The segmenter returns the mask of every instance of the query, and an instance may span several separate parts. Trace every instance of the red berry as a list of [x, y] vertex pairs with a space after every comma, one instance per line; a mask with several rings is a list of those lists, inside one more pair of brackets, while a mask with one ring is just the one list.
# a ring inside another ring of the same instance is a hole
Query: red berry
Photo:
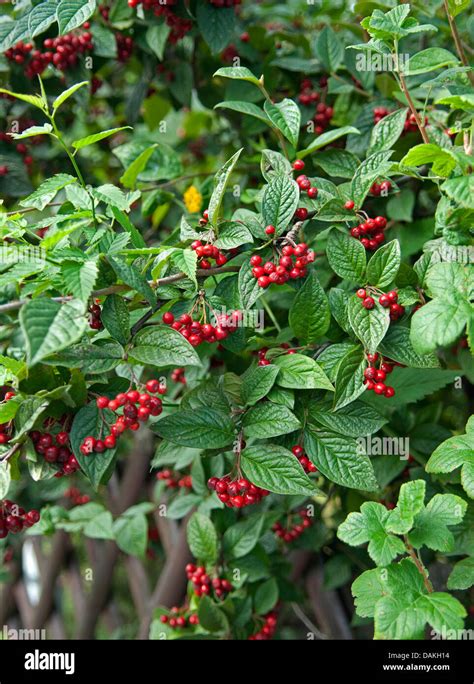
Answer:
[[293, 164], [293, 169], [297, 171], [300, 171], [304, 169], [305, 168], [305, 164], [303, 160], [299, 159], [297, 159]]
[[365, 299], [367, 295], [366, 292], [366, 290], [362, 288], [360, 288], [356, 293], [357, 297], [361, 299]]
[[174, 315], [170, 312], [168, 311], [163, 314], [162, 319], [165, 324], [170, 325], [174, 322]]
[[105, 396], [101, 396], [96, 400], [96, 404], [99, 409], [103, 409], [108, 407], [109, 405], [109, 398]]
[[257, 267], [261, 265], [262, 261], [263, 261], [261, 256], [256, 254], [257, 255], [253, 255], [250, 259], [250, 263], [253, 267]]
[[351, 210], [354, 208], [355, 204], [353, 200], [349, 200], [344, 204], [345, 209], [350, 210]]
[[373, 309], [375, 305], [375, 302], [373, 298], [371, 297], [366, 297], [363, 301], [362, 303], [363, 307], [367, 309], [368, 310]]
[[265, 233], [268, 235], [273, 235], [275, 232], [275, 227], [272, 225], [268, 225], [265, 229]]

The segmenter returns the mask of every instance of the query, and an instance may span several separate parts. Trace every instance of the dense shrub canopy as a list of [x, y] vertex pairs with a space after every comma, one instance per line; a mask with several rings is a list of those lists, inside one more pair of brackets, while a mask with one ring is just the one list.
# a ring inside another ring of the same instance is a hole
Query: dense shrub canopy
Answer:
[[[474, 418], [468, 418], [473, 378], [474, 73], [469, 65], [474, 19], [465, 0], [402, 3], [266, 2], [120, 0], [97, 6], [95, 0], [46, 0], [2, 4], [1, 45], [0, 220], [0, 548], [4, 561], [0, 576], [5, 591], [22, 578], [21, 545], [38, 536], [44, 554], [67, 532], [82, 573], [94, 564], [93, 555], [106, 549], [111, 579], [116, 556], [123, 560], [114, 595], [123, 606], [118, 637], [262, 639], [307, 638], [308, 618], [320, 591], [337, 590], [332, 599], [346, 626], [328, 637], [419, 639], [429, 634], [458, 639], [469, 622], [474, 571]], [[68, 617], [67, 599], [52, 599], [35, 626], [43, 626], [53, 608], [67, 621], [69, 635], [90, 636], [109, 597], [92, 579], [84, 620]], [[143, 577], [159, 586], [155, 601], [130, 599], [123, 572], [136, 589]], [[10, 606], [3, 617], [18, 622]]]

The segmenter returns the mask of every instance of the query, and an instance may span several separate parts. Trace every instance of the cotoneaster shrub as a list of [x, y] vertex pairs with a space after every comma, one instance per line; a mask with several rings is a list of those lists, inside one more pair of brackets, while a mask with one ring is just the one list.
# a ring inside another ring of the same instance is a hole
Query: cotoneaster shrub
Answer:
[[[118, 1], [107, 5], [70, 0], [36, 3], [11, 12], [0, 25], [5, 85], [1, 90], [0, 191], [1, 274], [0, 534], [4, 564], [0, 579], [11, 579], [20, 536], [69, 531], [78, 548], [85, 538], [115, 541], [122, 553], [141, 558], [153, 578], [162, 568], [164, 552], [152, 515], [161, 515], [186, 527], [192, 561], [173, 570], [189, 582], [181, 605], [156, 607], [149, 634], [151, 639], [204, 637], [261, 640], [306, 635], [291, 619], [290, 604], [307, 604], [294, 572], [291, 551], [311, 551], [323, 564], [327, 588], [351, 587], [354, 600], [353, 630], [363, 638], [372, 624], [376, 639], [458, 638], [472, 618], [474, 486], [474, 426], [469, 414], [473, 375], [473, 80], [461, 38], [474, 32], [467, 2], [435, 2], [429, 19], [422, 4], [390, 4], [363, 17], [325, 2], [320, 9], [294, 1], [283, 11], [278, 3]], [[110, 511], [106, 492], [133, 455], [134, 442], [146, 430], [153, 432], [152, 489], [144, 486], [136, 502], [120, 514]]]

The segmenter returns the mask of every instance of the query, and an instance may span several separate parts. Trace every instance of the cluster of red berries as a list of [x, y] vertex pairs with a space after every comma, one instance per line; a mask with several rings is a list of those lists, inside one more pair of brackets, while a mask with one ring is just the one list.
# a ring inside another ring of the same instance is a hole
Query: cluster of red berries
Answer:
[[176, 383], [180, 383], [184, 385], [186, 384], [185, 369], [180, 367], [181, 368], [176, 368], [172, 371], [171, 376], [171, 380]]
[[70, 499], [73, 505], [76, 506], [80, 505], [84, 505], [90, 502], [90, 498], [88, 495], [82, 494], [78, 488], [74, 487], [69, 487], [64, 493], [64, 497]]
[[222, 266], [227, 262], [227, 258], [216, 246], [209, 244], [203, 244], [201, 240], [195, 240], [191, 245], [191, 249], [196, 252], [198, 259], [197, 266], [202, 269], [210, 269], [212, 266], [210, 259], [215, 261], [216, 266]]
[[313, 120], [316, 125], [314, 130], [316, 135], [321, 135], [325, 131], [331, 120], [334, 113], [334, 108], [322, 102], [319, 102], [316, 107], [316, 112], [314, 116], [313, 115]]
[[[43, 43], [43, 51], [34, 48], [32, 43], [25, 43], [21, 41], [5, 53], [9, 60], [21, 65], [25, 65], [25, 76], [31, 79], [40, 74], [51, 64], [63, 72], [76, 66], [80, 55], [93, 50], [92, 34], [87, 30], [79, 32], [73, 32], [54, 38], [46, 38]], [[89, 24], [85, 23], [84, 28], [89, 29]]]
[[300, 84], [300, 92], [298, 98], [299, 102], [303, 105], [310, 105], [319, 101], [320, 97], [320, 93], [316, 90], [314, 88], [312, 81], [309, 79], [304, 79]]
[[229, 507], [242, 508], [257, 503], [264, 497], [268, 496], [270, 492], [255, 485], [244, 478], [233, 480], [229, 474], [221, 478], [211, 477], [208, 481], [208, 487], [216, 492], [219, 499]]
[[286, 245], [282, 248], [280, 257], [277, 264], [272, 261], [263, 262], [263, 258], [257, 254], [253, 255], [250, 259], [250, 263], [252, 267], [252, 274], [257, 280], [259, 287], [266, 288], [273, 283], [280, 285], [284, 284], [291, 279], [295, 280], [307, 276], [307, 265], [315, 261], [315, 255], [313, 251], [309, 249], [307, 243], [300, 243], [295, 245]]
[[[258, 357], [258, 366], [266, 366], [271, 364], [271, 360], [267, 359], [266, 355], [270, 349], [268, 347], [264, 347], [259, 350], [256, 353]], [[285, 349], [287, 354], [293, 354], [297, 353], [297, 350], [291, 348], [288, 343], [282, 343], [279, 348]]]
[[392, 186], [390, 181], [386, 180], [379, 183], [373, 183], [370, 189], [370, 193], [374, 196], [386, 196], [390, 190]]
[[163, 322], [179, 332], [185, 337], [192, 346], [196, 347], [205, 342], [210, 343], [218, 342], [227, 338], [229, 334], [235, 332], [242, 317], [241, 311], [235, 311], [230, 314], [221, 314], [217, 315], [215, 325], [206, 322], [202, 323], [197, 320], [193, 320], [192, 316], [188, 313], [182, 314], [176, 321], [174, 315], [170, 312], [165, 312], [162, 317]]
[[120, 33], [116, 33], [115, 35], [117, 50], [117, 60], [122, 63], [127, 62], [133, 54], [134, 42], [131, 36], [125, 36]]
[[292, 446], [292, 452], [297, 458], [306, 473], [312, 473], [317, 472], [317, 468], [309, 459], [306, 455], [303, 448], [299, 445]]
[[206, 572], [206, 569], [202, 566], [197, 566], [191, 563], [186, 565], [185, 569], [188, 580], [192, 582], [194, 586], [194, 592], [196, 596], [206, 595], [210, 595], [213, 590], [216, 598], [221, 598], [233, 590], [233, 585], [227, 579], [218, 577], [212, 579]]
[[55, 476], [71, 475], [79, 469], [79, 464], [70, 447], [70, 440], [69, 433], [63, 429], [55, 435], [51, 431], [43, 432], [36, 430], [32, 431], [29, 435], [34, 445], [36, 453], [42, 455], [47, 463], [52, 464], [56, 464], [60, 468]]
[[378, 369], [375, 365], [379, 360], [379, 353], [374, 353], [372, 354], [367, 354], [367, 359], [370, 365], [364, 370], [364, 383], [367, 390], [373, 390], [378, 395], [382, 395], [389, 399], [395, 395], [394, 388], [385, 384], [386, 376], [392, 372], [395, 364], [386, 362], [382, 358]]
[[158, 17], [163, 16], [171, 30], [167, 40], [172, 44], [175, 44], [184, 37], [191, 30], [193, 25], [191, 20], [182, 18], [174, 13], [171, 7], [177, 4], [177, 0], [128, 0], [128, 4], [131, 8], [135, 8], [142, 4], [144, 11], [152, 11]]
[[173, 489], [179, 488], [183, 488], [192, 489], [192, 479], [191, 475], [182, 475], [178, 473], [174, 472], [169, 469], [165, 469], [156, 473], [156, 479], [165, 482], [166, 487]]
[[373, 110], [374, 124], [376, 124], [382, 119], [388, 115], [390, 114], [390, 110], [385, 107], [380, 106], [382, 107], [375, 107]]
[[112, 400], [105, 396], [97, 397], [96, 404], [99, 410], [107, 409], [115, 413], [122, 408], [122, 415], [116, 416], [116, 422], [110, 426], [110, 434], [103, 439], [90, 436], [86, 437], [80, 447], [81, 453], [86, 457], [93, 452], [102, 453], [108, 449], [115, 449], [118, 438], [128, 429], [135, 431], [139, 429], [141, 423], [146, 422], [151, 416], [155, 417], [160, 415], [162, 411], [162, 400], [152, 394], [165, 394], [166, 388], [156, 378], [146, 382], [146, 392], [140, 392], [136, 389], [117, 394]]
[[[307, 193], [308, 198], [312, 199], [316, 199], [318, 195], [318, 189], [316, 186], [312, 186], [309, 178], [305, 175], [300, 175], [296, 178], [296, 182], [301, 190]], [[302, 170], [305, 165], [303, 161], [298, 159], [293, 164], [293, 169], [297, 171]]]
[[27, 512], [21, 507], [9, 500], [5, 499], [0, 504], [0, 539], [6, 538], [9, 533], [15, 534], [20, 532], [25, 528], [30, 528], [40, 520], [40, 513], [34, 509]]
[[[394, 321], [399, 319], [405, 312], [405, 307], [397, 303], [398, 297], [397, 291], [393, 290], [386, 293], [382, 293], [378, 299], [379, 304], [384, 308], [390, 308], [390, 318]], [[374, 308], [375, 304], [375, 300], [364, 288], [360, 288], [356, 294], [362, 301], [362, 306], [369, 310]]]
[[[363, 246], [368, 250], [374, 250], [385, 241], [384, 231], [387, 225], [387, 221], [385, 217], [381, 216], [377, 216], [374, 218], [368, 218], [357, 226], [353, 227], [350, 231], [350, 235], [355, 238], [360, 240]], [[348, 203], [345, 204], [346, 208], [348, 208]]]
[[305, 530], [313, 524], [313, 521], [307, 510], [303, 509], [297, 514], [301, 518], [301, 522], [292, 523], [291, 526], [288, 521], [285, 527], [281, 522], [276, 522], [272, 527], [275, 535], [287, 543], [291, 543], [301, 536]]
[[264, 623], [260, 630], [248, 637], [248, 640], [268, 640], [272, 638], [276, 630], [277, 624], [277, 611], [272, 611], [263, 616]]
[[88, 310], [90, 314], [89, 321], [90, 328], [94, 330], [102, 330], [103, 326], [101, 319], [101, 308], [99, 304], [95, 303], [90, 306]]
[[168, 624], [171, 629], [182, 629], [188, 626], [195, 626], [199, 624], [199, 619], [197, 613], [190, 612], [185, 608], [181, 608], [174, 606], [169, 611], [174, 615], [170, 616], [164, 614], [160, 616], [161, 623]]

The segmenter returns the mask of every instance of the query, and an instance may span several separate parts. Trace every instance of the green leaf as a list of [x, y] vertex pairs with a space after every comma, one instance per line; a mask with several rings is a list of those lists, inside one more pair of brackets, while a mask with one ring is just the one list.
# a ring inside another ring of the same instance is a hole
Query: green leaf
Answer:
[[179, 249], [177, 248], [172, 251], [171, 257], [174, 264], [186, 275], [190, 278], [197, 287], [196, 271], [198, 263], [196, 252], [190, 249]]
[[380, 566], [388, 565], [397, 555], [405, 553], [405, 546], [401, 539], [387, 532], [386, 525], [390, 516], [390, 511], [380, 504], [375, 502], [364, 502], [359, 512], [350, 513], [346, 519], [339, 527], [337, 533], [338, 538], [351, 546], [358, 546], [369, 541], [368, 552], [373, 561]]
[[382, 290], [395, 280], [397, 274], [401, 263], [401, 256], [400, 243], [396, 240], [392, 240], [381, 247], [376, 251], [370, 259], [367, 266], [367, 279], [370, 284]]
[[113, 529], [115, 536], [115, 540], [118, 546], [124, 553], [141, 558], [145, 556], [147, 541], [148, 526], [146, 517], [143, 513], [132, 516], [121, 516], [114, 522]]
[[462, 176], [453, 178], [446, 181], [442, 184], [441, 189], [448, 197], [456, 202], [460, 206], [470, 209], [474, 209], [474, 177], [472, 174], [468, 176]]
[[426, 465], [426, 471], [430, 473], [449, 473], [461, 467], [461, 471], [463, 487], [470, 498], [474, 498], [474, 484], [472, 478], [472, 473], [474, 466], [474, 422], [472, 416], [467, 425], [466, 434], [462, 435], [456, 435], [446, 440], [435, 449], [428, 461]]
[[298, 105], [291, 99], [286, 98], [280, 102], [275, 104], [267, 100], [264, 102], [264, 109], [269, 119], [292, 145], [296, 148], [298, 142], [299, 132], [301, 124], [301, 117]]
[[198, 0], [196, 15], [197, 19], [197, 24], [202, 36], [213, 54], [221, 52], [230, 42], [234, 34], [236, 19], [235, 11], [233, 7], [216, 7], [205, 0]]
[[365, 276], [366, 264], [366, 254], [363, 245], [357, 240], [338, 230], [332, 230], [329, 236], [326, 250], [329, 263], [334, 272], [342, 278], [358, 283], [363, 282]]
[[262, 199], [262, 214], [265, 225], [273, 225], [276, 229], [276, 234], [281, 236], [292, 220], [298, 205], [299, 197], [299, 188], [295, 181], [286, 176], [279, 175], [274, 177], [264, 189]]
[[184, 409], [163, 418], [153, 426], [154, 431], [166, 439], [176, 444], [196, 448], [216, 449], [230, 446], [234, 439], [234, 428], [232, 420], [226, 413], [207, 407], [202, 407], [191, 410]]
[[253, 366], [248, 369], [242, 377], [241, 396], [245, 405], [251, 406], [264, 397], [267, 396], [274, 384], [279, 371], [277, 367], [272, 364], [267, 366]]
[[461, 522], [467, 508], [467, 503], [458, 496], [451, 494], [436, 494], [428, 503], [426, 507], [416, 516], [414, 526], [408, 536], [410, 542], [416, 549], [424, 545], [434, 550], [446, 552], [452, 551], [454, 547], [454, 536], [447, 526], [454, 526]]
[[410, 338], [414, 349], [420, 354], [428, 354], [434, 351], [439, 347], [446, 347], [454, 343], [462, 333], [472, 313], [472, 308], [466, 300], [458, 296], [455, 300], [449, 301], [437, 298], [425, 304], [415, 312], [412, 318]]
[[145, 39], [147, 44], [160, 61], [163, 61], [164, 52], [171, 29], [169, 25], [165, 22], [161, 24], [149, 26], [145, 35]]
[[258, 542], [263, 528], [264, 517], [260, 514], [254, 514], [246, 519], [236, 523], [225, 530], [223, 537], [223, 548], [226, 558], [240, 558], [246, 555], [252, 551]]
[[111, 206], [112, 212], [115, 218], [120, 224], [124, 230], [130, 234], [131, 240], [134, 247], [138, 249], [146, 248], [146, 244], [141, 234], [137, 229], [131, 222], [127, 215], [117, 207]]
[[13, 92], [0, 87], [0, 93], [5, 94], [12, 98], [20, 100], [32, 105], [44, 111], [46, 110], [46, 103], [43, 98], [37, 95], [30, 95]]
[[79, 410], [75, 416], [71, 427], [70, 436], [71, 448], [82, 470], [91, 483], [95, 490], [98, 490], [99, 486], [106, 481], [111, 465], [114, 460], [116, 449], [108, 449], [102, 454], [93, 453], [86, 456], [81, 453], [80, 448], [85, 438], [90, 436], [98, 438], [100, 434], [104, 439], [109, 433], [108, 427], [104, 425], [102, 415], [110, 424], [116, 415], [107, 409], [101, 413], [94, 402], [91, 403]]
[[447, 584], [448, 589], [453, 590], [466, 590], [473, 586], [474, 582], [474, 558], [468, 557], [456, 563], [448, 579]]
[[220, 229], [218, 238], [213, 244], [220, 249], [227, 250], [235, 248], [247, 243], [253, 243], [253, 237], [249, 229], [240, 223], [236, 222], [228, 222]]
[[23, 437], [27, 433], [33, 428], [40, 417], [49, 405], [49, 400], [43, 397], [32, 396], [26, 398], [21, 404], [15, 416], [14, 425], [15, 423], [15, 430], [14, 437], [11, 441], [16, 443], [21, 442]]
[[452, 66], [457, 66], [459, 62], [458, 58], [449, 51], [443, 48], [437, 47], [431, 47], [421, 51], [410, 57], [405, 69], [405, 74], [411, 76], [426, 73], [443, 67]]
[[270, 125], [269, 119], [263, 109], [253, 103], [244, 101], [223, 101], [214, 106], [215, 109], [227, 109], [251, 116], [269, 125]]
[[400, 137], [403, 131], [408, 109], [404, 108], [395, 111], [380, 120], [372, 130], [370, 142], [370, 154], [391, 149]]
[[355, 155], [348, 151], [334, 148], [330, 148], [321, 152], [313, 158], [313, 164], [321, 167], [329, 177], [352, 178], [359, 164], [359, 160]]
[[127, 305], [122, 297], [116, 294], [113, 294], [106, 297], [102, 306], [101, 319], [103, 324], [112, 337], [117, 340], [120, 344], [124, 345], [128, 342], [130, 335], [130, 317]]
[[330, 431], [319, 430], [309, 427], [305, 430], [304, 437], [305, 451], [321, 473], [330, 480], [345, 487], [367, 491], [375, 491], [378, 486], [370, 459], [360, 447], [357, 441]]
[[260, 86], [260, 81], [248, 68], [244, 67], [223, 67], [214, 72], [214, 77], [218, 76], [230, 79], [237, 80], [243, 80], [251, 83], [257, 86]]
[[469, 7], [471, 3], [470, 0], [447, 0], [450, 16], [455, 17]]
[[410, 337], [410, 329], [399, 325], [395, 326], [390, 326], [384, 338], [377, 349], [385, 356], [406, 366], [416, 368], [436, 368], [440, 366], [439, 361], [435, 354], [418, 354], [413, 347]]
[[198, 607], [198, 617], [200, 626], [207, 631], [212, 633], [223, 632], [227, 632], [229, 628], [228, 620], [224, 611], [219, 608], [208, 596], [204, 595], [200, 599]]
[[213, 227], [216, 225], [219, 218], [221, 207], [229, 180], [233, 170], [242, 152], [243, 148], [241, 148], [232, 156], [216, 174], [214, 178], [214, 188], [208, 206], [209, 221]]
[[124, 360], [124, 350], [122, 346], [116, 342], [112, 342], [107, 344], [83, 344], [75, 345], [62, 352], [53, 355], [43, 362], [49, 365], [53, 365], [64, 366], [70, 368], [80, 368], [83, 373], [94, 374], [105, 373], [117, 367]]
[[343, 407], [336, 410], [331, 409], [330, 403], [313, 402], [309, 404], [309, 411], [308, 420], [328, 430], [350, 437], [358, 437], [372, 434], [378, 431], [387, 421], [378, 411], [367, 405], [362, 402], [355, 401], [349, 405]]
[[433, 164], [432, 169], [435, 174], [445, 177], [449, 176], [451, 172], [456, 166], [457, 162], [455, 157], [450, 150], [444, 149], [433, 143], [419, 144], [412, 148], [403, 158], [400, 163], [403, 166], [420, 166], [431, 163]]
[[371, 353], [375, 353], [380, 343], [384, 337], [390, 325], [389, 311], [376, 304], [373, 309], [369, 310], [362, 306], [362, 301], [355, 295], [350, 298], [348, 311], [349, 315], [350, 324], [356, 335], [362, 342], [367, 352]]
[[40, 185], [34, 192], [19, 202], [20, 205], [26, 207], [33, 207], [39, 210], [43, 210], [54, 198], [61, 189], [70, 184], [76, 182], [76, 179], [72, 176], [68, 174], [57, 174], [41, 183]]
[[150, 158], [157, 147], [157, 144], [153, 144], [141, 152], [127, 168], [120, 178], [120, 181], [124, 187], [133, 189], [135, 187], [138, 177], [146, 167]]
[[37, 35], [42, 33], [48, 29], [54, 22], [56, 19], [57, 0], [45, 0], [45, 1], [33, 7], [28, 17], [28, 29], [31, 36], [33, 38]]
[[133, 339], [133, 346], [130, 350], [130, 356], [140, 363], [161, 367], [184, 366], [200, 366], [201, 362], [195, 350], [183, 336], [177, 331], [165, 325], [158, 325], [151, 327], [142, 329]]
[[90, 296], [94, 288], [98, 276], [99, 270], [95, 260], [90, 260], [82, 262], [64, 260], [61, 265], [61, 270], [66, 290], [78, 299], [86, 303]]
[[31, 126], [20, 133], [10, 133], [9, 135], [15, 140], [21, 140], [32, 137], [35, 137], [39, 135], [51, 135], [53, 129], [50, 123], [46, 123], [41, 126]]
[[336, 72], [343, 59], [344, 53], [344, 48], [336, 33], [332, 29], [330, 26], [325, 26], [317, 35], [315, 46], [316, 54], [319, 60], [323, 65], [328, 73], [332, 74]]
[[116, 538], [113, 529], [113, 519], [110, 512], [105, 510], [97, 514], [92, 518], [87, 521], [83, 528], [83, 534], [87, 537], [97, 539], [107, 539], [111, 540]]
[[396, 508], [392, 510], [390, 517], [386, 526], [387, 531], [397, 534], [406, 534], [413, 526], [415, 517], [424, 507], [424, 503], [426, 487], [424, 480], [417, 480], [402, 484], [400, 491]]
[[287, 407], [268, 402], [264, 402], [248, 410], [244, 416], [242, 423], [246, 437], [251, 437], [259, 439], [263, 439], [273, 437], [292, 432], [302, 426], [296, 417]]
[[323, 147], [339, 139], [340, 138], [350, 134], [359, 135], [360, 131], [356, 128], [352, 126], [345, 126], [328, 131], [316, 137], [310, 145], [306, 148], [297, 152], [297, 157], [301, 159]]
[[275, 358], [273, 362], [280, 370], [277, 378], [277, 382], [280, 386], [292, 389], [322, 389], [335, 390], [326, 375], [321, 368], [312, 358], [299, 354], [292, 354], [290, 355], [285, 355]]
[[4, 424], [7, 423], [14, 418], [21, 404], [20, 402], [13, 399], [9, 399], [11, 400], [0, 402], [0, 424]]
[[0, 497], [3, 501], [7, 496], [11, 481], [10, 468], [9, 462], [0, 462]]
[[125, 260], [109, 256], [108, 255], [108, 260], [118, 277], [135, 291], [143, 295], [152, 308], [156, 303], [156, 295], [146, 279], [135, 266], [127, 264]]
[[77, 150], [81, 149], [87, 146], [94, 144], [119, 132], [123, 130], [131, 129], [130, 125], [121, 127], [105, 130], [74, 141], [72, 142], [72, 146]]
[[27, 303], [21, 308], [19, 318], [22, 331], [25, 338], [26, 352], [28, 365], [32, 366], [38, 363], [48, 356], [73, 344], [83, 335], [87, 327], [87, 321], [84, 314], [84, 306], [82, 302], [74, 300], [61, 304], [50, 299], [38, 298]]
[[363, 348], [358, 345], [348, 350], [341, 359], [337, 367], [335, 382], [334, 409], [340, 409], [353, 402], [365, 391], [365, 387], [363, 383], [364, 375], [364, 371], [367, 365]]
[[315, 273], [312, 271], [305, 280], [304, 284], [298, 291], [294, 299], [289, 312], [289, 323], [295, 336], [302, 342], [306, 344], [314, 343], [326, 333], [329, 327], [330, 321], [330, 314], [329, 303], [325, 293]]
[[60, 34], [65, 34], [82, 25], [94, 12], [96, 8], [96, 0], [60, 0], [58, 5], [56, 14], [59, 27]]
[[258, 586], [254, 599], [254, 606], [255, 612], [259, 615], [265, 615], [274, 608], [278, 601], [279, 593], [278, 585], [275, 578], [272, 577]]
[[265, 443], [248, 447], [241, 453], [241, 466], [245, 476], [257, 486], [279, 494], [306, 494], [310, 495], [315, 493], [315, 488], [292, 452], [280, 446]]
[[89, 85], [89, 81], [82, 81], [70, 87], [64, 91], [54, 100], [52, 105], [53, 109], [53, 115], [57, 111], [62, 104], [78, 90], [84, 86]]
[[355, 203], [355, 208], [360, 209], [373, 183], [377, 178], [386, 174], [390, 168], [391, 164], [389, 160], [393, 152], [392, 150], [382, 150], [370, 155], [366, 160], [361, 163], [352, 180], [349, 192], [349, 195]]
[[244, 309], [248, 309], [252, 306], [262, 293], [262, 289], [258, 285], [257, 279], [252, 275], [252, 266], [248, 258], [243, 263], [239, 271], [238, 278], [238, 287], [242, 306]]
[[216, 531], [212, 522], [208, 517], [196, 511], [191, 517], [187, 524], [187, 540], [192, 554], [200, 561], [212, 563], [216, 560], [218, 551], [218, 543]]

